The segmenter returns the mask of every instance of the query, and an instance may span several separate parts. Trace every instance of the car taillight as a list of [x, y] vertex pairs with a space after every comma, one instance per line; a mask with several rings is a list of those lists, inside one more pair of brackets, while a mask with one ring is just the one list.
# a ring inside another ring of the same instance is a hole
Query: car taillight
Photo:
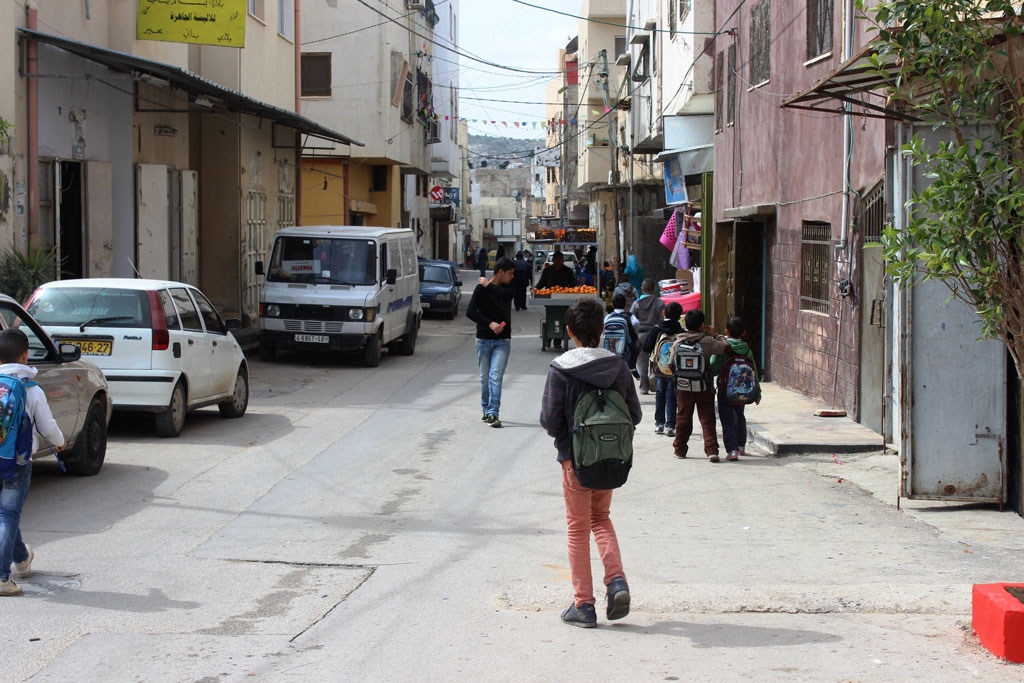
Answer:
[[149, 291], [148, 296], [150, 305], [152, 336], [152, 350], [166, 350], [169, 346], [169, 333], [165, 317], [158, 293], [155, 291]]

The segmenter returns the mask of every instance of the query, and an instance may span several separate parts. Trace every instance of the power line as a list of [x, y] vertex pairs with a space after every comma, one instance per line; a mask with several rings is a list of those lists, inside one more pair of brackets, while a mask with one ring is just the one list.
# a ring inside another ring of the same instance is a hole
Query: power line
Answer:
[[513, 2], [548, 12], [593, 23], [602, 24], [619, 28], [624, 28], [639, 31], [649, 31], [653, 33], [663, 33], [693, 35], [717, 35], [722, 32], [708, 32], [686, 31], [671, 29], [651, 29], [586, 17], [530, 3], [523, 0], [512, 0]]

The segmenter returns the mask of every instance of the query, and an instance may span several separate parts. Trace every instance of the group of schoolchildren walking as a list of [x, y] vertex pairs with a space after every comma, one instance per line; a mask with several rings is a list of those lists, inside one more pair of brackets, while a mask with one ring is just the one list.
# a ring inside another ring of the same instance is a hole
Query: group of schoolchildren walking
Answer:
[[632, 433], [643, 417], [634, 378], [640, 379], [640, 393], [649, 394], [649, 377], [655, 376], [655, 433], [672, 436], [675, 458], [686, 458], [695, 408], [703, 431], [705, 453], [710, 462], [720, 462], [715, 413], [716, 397], [728, 460], [737, 460], [743, 455], [746, 440], [745, 405], [761, 401], [757, 370], [748, 345], [742, 340], [746, 329], [740, 317], [729, 318], [726, 337], [713, 334], [700, 311], [688, 311], [684, 317], [679, 303], [663, 304], [654, 294], [654, 281], [644, 280], [640, 298], [630, 303], [622, 293], [615, 294], [608, 314], [597, 300], [580, 300], [568, 308], [565, 325], [576, 346], [551, 362], [543, 394], [540, 424], [554, 439], [561, 470], [568, 530], [568, 553], [574, 600], [560, 616], [565, 623], [589, 629], [598, 625], [590, 556], [590, 533], [594, 534], [604, 569], [607, 620], [617, 620], [629, 614], [630, 592], [610, 511], [613, 490], [624, 483], [632, 462]]

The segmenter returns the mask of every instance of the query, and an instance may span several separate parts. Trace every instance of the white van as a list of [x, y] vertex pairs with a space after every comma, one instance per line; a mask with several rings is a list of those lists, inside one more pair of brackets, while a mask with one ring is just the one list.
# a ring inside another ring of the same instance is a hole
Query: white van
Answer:
[[385, 344], [391, 354], [413, 355], [422, 314], [419, 296], [418, 267], [414, 232], [408, 229], [343, 226], [302, 226], [281, 229], [275, 237], [269, 264], [256, 263], [256, 274], [266, 276], [260, 299], [260, 357], [272, 361], [278, 348], [302, 351], [362, 351], [364, 366], [377, 367]]

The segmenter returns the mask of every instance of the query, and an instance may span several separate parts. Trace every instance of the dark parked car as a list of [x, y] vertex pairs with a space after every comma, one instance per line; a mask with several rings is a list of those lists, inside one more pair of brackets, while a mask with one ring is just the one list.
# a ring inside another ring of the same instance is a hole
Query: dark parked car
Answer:
[[458, 313], [461, 300], [461, 289], [462, 283], [458, 278], [458, 271], [448, 261], [428, 261], [423, 260], [419, 261], [420, 300], [424, 313], [445, 313], [448, 319], [454, 319]]

